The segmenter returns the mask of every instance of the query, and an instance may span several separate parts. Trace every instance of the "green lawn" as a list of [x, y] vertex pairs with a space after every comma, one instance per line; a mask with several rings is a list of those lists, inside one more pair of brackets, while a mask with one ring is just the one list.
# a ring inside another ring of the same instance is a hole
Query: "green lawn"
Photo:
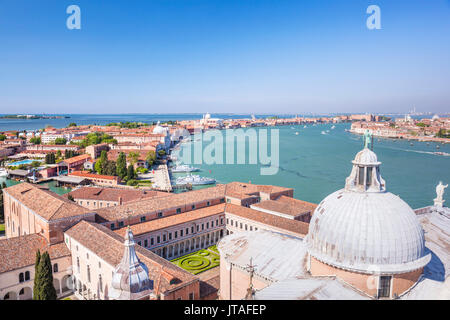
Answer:
[[198, 251], [172, 260], [171, 262], [182, 268], [187, 271], [196, 275], [205, 271], [213, 268], [219, 266], [220, 262], [220, 258], [219, 255], [207, 250], [202, 249]]

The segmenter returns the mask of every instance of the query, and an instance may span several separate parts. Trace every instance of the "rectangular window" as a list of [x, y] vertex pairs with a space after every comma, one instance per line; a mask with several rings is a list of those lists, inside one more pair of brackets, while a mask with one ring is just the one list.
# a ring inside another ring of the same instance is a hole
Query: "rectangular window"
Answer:
[[391, 276], [380, 276], [379, 283], [378, 293], [378, 297], [390, 297], [390, 290]]
[[195, 205], [192, 205], [192, 210], [196, 209], [195, 208]]
[[119, 227], [123, 227], [124, 226], [124, 222], [122, 221], [121, 221], [118, 223]]
[[176, 231], [175, 231], [174, 237], [176, 240], [178, 236], [178, 232]]
[[162, 211], [161, 213], [160, 211], [158, 214], [158, 217], [162, 217], [163, 215]]
[[221, 225], [223, 225], [224, 221], [222, 217], [221, 220]]
[[207, 201], [207, 206], [210, 206], [210, 201]]
[[164, 233], [163, 238], [163, 242], [167, 241], [166, 240], [166, 235]]
[[362, 186], [364, 185], [364, 167], [359, 167], [359, 175], [358, 184]]
[[207, 222], [206, 227], [208, 230], [209, 228], [209, 222]]
[[169, 240], [173, 239], [172, 238], [172, 233], [169, 233]]
[[177, 208], [176, 211], [176, 213], [181, 213], [181, 208]]
[[180, 237], [183, 237], [183, 230], [180, 230]]
[[148, 247], [148, 240], [144, 240], [144, 247]]
[[189, 293], [189, 300], [194, 300], [194, 293]]
[[372, 167], [368, 167], [367, 169], [366, 184], [367, 187], [371, 185], [372, 181]]
[[154, 238], [151, 238], [151, 245], [154, 245]]
[[225, 199], [223, 197], [221, 200], [220, 198], [220, 203], [224, 203], [225, 201]]
[[115, 228], [115, 224], [113, 224], [115, 223], [111, 224], [111, 229], [114, 229]]
[[186, 235], [190, 234], [189, 233], [189, 228], [186, 228]]
[[157, 242], [159, 245], [160, 241], [160, 236], [157, 236]]
[[146, 217], [144, 216], [140, 218], [140, 221], [143, 222], [146, 220]]

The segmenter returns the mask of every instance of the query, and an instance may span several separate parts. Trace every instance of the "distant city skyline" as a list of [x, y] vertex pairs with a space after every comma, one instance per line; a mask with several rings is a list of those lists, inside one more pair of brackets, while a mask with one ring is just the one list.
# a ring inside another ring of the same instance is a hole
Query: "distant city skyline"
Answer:
[[[120, 1], [108, 2], [95, 0], [57, 1], [37, 1], [13, 0], [0, 3], [0, 71], [0, 114], [40, 114], [197, 113], [264, 114], [407, 113], [415, 108], [417, 112], [450, 113], [450, 0], [414, 1], [293, 1], [184, 0]], [[374, 4], [381, 8], [381, 30], [369, 30], [366, 25], [368, 6]], [[66, 8], [77, 4], [81, 10], [81, 30], [68, 30]]]

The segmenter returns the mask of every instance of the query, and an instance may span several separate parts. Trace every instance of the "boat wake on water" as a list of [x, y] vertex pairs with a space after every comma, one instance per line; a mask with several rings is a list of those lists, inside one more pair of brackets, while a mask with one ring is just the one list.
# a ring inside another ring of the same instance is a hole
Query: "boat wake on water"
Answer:
[[444, 156], [450, 156], [450, 153], [442, 152], [437, 152], [423, 151], [417, 150], [405, 149], [389, 147], [385, 147], [385, 148], [395, 150], [403, 151], [407, 152], [411, 152], [423, 154], [437, 155]]

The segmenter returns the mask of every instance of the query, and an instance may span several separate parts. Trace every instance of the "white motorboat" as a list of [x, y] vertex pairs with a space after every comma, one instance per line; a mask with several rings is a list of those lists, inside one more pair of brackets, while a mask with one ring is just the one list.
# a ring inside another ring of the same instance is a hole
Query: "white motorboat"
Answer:
[[183, 185], [187, 184], [196, 185], [204, 185], [213, 184], [217, 181], [216, 180], [212, 178], [202, 177], [198, 175], [187, 175], [189, 176], [181, 177], [177, 178], [175, 182], [176, 185]]
[[295, 132], [295, 135], [299, 135], [299, 132]]
[[199, 171], [199, 168], [192, 167], [188, 165], [177, 165], [173, 167], [172, 166], [171, 171], [175, 173], [186, 172], [194, 172]]

